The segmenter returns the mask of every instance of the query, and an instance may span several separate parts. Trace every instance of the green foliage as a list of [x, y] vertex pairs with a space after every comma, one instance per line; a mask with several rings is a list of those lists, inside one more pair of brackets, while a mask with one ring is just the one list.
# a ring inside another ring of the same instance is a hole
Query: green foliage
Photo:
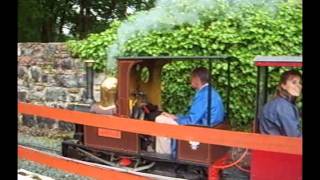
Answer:
[[41, 28], [39, 28], [42, 21], [41, 14], [43, 14], [39, 7], [40, 7], [39, 3], [38, 3], [34, 1], [19, 1], [18, 8], [18, 17], [19, 15], [18, 22], [18, 36], [19, 42], [29, 42], [33, 40], [34, 41], [39, 41], [41, 40], [40, 33]]
[[115, 39], [118, 26], [119, 28], [120, 22], [118, 21], [114, 21], [111, 25], [111, 27], [105, 31], [99, 34], [90, 34], [88, 38], [84, 40], [77, 41], [75, 40], [71, 40], [67, 42], [67, 45], [71, 51], [73, 55], [82, 59], [91, 59], [95, 60], [94, 69], [98, 72], [104, 71], [105, 67], [106, 55], [107, 47], [112, 44], [112, 43]]
[[[127, 56], [158, 56], [162, 55], [179, 56], [200, 56], [222, 54], [236, 56], [239, 60], [231, 64], [231, 87], [229, 119], [234, 128], [241, 129], [248, 129], [254, 117], [255, 110], [256, 76], [256, 68], [253, 62], [254, 57], [258, 55], [300, 55], [302, 52], [302, 20], [301, 3], [283, 3], [279, 5], [277, 10], [273, 12], [268, 10], [264, 7], [246, 7], [237, 12], [223, 14], [219, 11], [209, 12], [202, 22], [194, 26], [186, 25], [178, 26], [171, 30], [153, 31], [147, 34], [137, 34], [136, 37], [129, 39], [126, 44], [122, 55]], [[189, 82], [189, 76], [192, 69], [198, 66], [208, 66], [205, 62], [194, 61], [192, 62], [177, 62], [166, 65], [163, 71], [162, 78], [162, 102], [164, 109], [172, 113], [184, 113], [187, 109], [194, 92], [190, 87]], [[88, 39], [81, 41], [73, 41], [69, 42], [72, 51], [82, 58], [92, 58], [97, 61], [96, 70], [103, 70], [106, 59], [106, 48], [111, 44], [115, 37], [116, 29], [119, 24], [115, 23], [113, 27], [100, 34], [91, 35]], [[222, 63], [213, 63], [213, 83], [219, 93], [226, 102], [227, 74], [227, 65]], [[278, 80], [279, 74], [284, 70], [277, 68], [272, 68], [269, 89], [273, 90]]]
[[[96, 0], [92, 1], [84, 0], [18, 0], [18, 42], [62, 42], [72, 38], [83, 39], [90, 33], [96, 33], [104, 31], [110, 24], [114, 20], [121, 20], [127, 18], [128, 14], [130, 14], [129, 10], [137, 11], [150, 9], [154, 6], [155, 0]], [[64, 27], [70, 31], [66, 35], [63, 31]]]

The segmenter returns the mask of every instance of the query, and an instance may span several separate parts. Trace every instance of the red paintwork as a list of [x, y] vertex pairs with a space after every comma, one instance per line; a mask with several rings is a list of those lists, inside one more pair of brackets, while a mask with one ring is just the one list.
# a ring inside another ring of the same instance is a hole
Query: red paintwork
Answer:
[[279, 67], [302, 67], [302, 62], [255, 62], [255, 65], [258, 66], [264, 66]]
[[252, 150], [251, 159], [251, 172], [250, 179], [253, 180], [302, 180], [302, 155], [297, 155], [280, 153], [263, 151], [257, 150]]
[[133, 162], [131, 160], [125, 157], [124, 157], [120, 159], [119, 164], [122, 166], [128, 166]]

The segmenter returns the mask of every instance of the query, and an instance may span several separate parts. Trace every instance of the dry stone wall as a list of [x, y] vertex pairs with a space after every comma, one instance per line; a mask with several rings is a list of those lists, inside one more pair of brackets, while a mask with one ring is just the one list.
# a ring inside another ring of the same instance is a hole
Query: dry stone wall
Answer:
[[[64, 43], [18, 43], [18, 90], [18, 100], [24, 102], [58, 108], [69, 108], [71, 104], [84, 102], [86, 98], [86, 75], [84, 62], [79, 59], [73, 58]], [[22, 116], [23, 123], [30, 126], [36, 126], [53, 128], [60, 127], [60, 128], [73, 129], [73, 126], [63, 123], [57, 123], [54, 121], [49, 121], [43, 118], [27, 116]], [[98, 102], [100, 98], [99, 86], [105, 78], [105, 74], [101, 73], [99, 74], [95, 74], [94, 83], [95, 83], [94, 90], [94, 97]]]

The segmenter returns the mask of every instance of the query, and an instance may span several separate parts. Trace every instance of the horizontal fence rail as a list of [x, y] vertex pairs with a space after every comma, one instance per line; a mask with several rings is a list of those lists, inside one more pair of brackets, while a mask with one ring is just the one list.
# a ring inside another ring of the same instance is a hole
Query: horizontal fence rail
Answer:
[[138, 120], [108, 115], [102, 115], [62, 109], [48, 107], [19, 102], [18, 105], [18, 113], [33, 115], [67, 122], [102, 128], [112, 129], [117, 130], [149, 135], [156, 136], [164, 136], [187, 141], [196, 141], [204, 143], [244, 148], [267, 151], [282, 153], [302, 155], [302, 138], [279, 136], [275, 136], [252, 133], [240, 132], [207, 128], [186, 126], [178, 126]]
[[56, 155], [52, 155], [43, 152], [19, 145], [18, 148], [18, 157], [22, 159], [29, 160], [55, 168], [64, 170], [64, 171], [84, 176], [91, 177], [95, 179], [101, 180], [105, 179], [122, 180], [126, 179], [133, 180], [147, 180], [148, 178], [131, 174], [108, 169], [94, 164], [71, 159], [63, 157]]

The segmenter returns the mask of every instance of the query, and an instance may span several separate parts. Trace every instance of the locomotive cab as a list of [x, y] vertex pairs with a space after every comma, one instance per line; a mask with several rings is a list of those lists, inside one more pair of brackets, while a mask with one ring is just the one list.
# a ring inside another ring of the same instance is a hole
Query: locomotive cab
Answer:
[[[156, 116], [161, 112], [161, 71], [166, 64], [178, 60], [208, 60], [209, 64], [209, 70], [211, 73], [211, 64], [212, 60], [222, 60], [220, 59], [230, 60], [229, 57], [212, 56], [214, 57], [118, 57], [118, 80], [116, 98], [117, 116], [135, 119], [136, 120], [146, 120], [153, 121]], [[154, 137], [127, 132], [85, 126], [84, 129], [84, 144], [87, 146], [106, 150], [132, 154], [138, 154], [147, 156], [158, 157], [164, 159], [172, 159], [171, 156], [163, 154], [156, 154], [151, 150], [155, 148]], [[177, 140], [177, 149], [176, 160], [193, 164], [198, 164], [207, 166], [226, 153], [229, 148], [222, 146], [199, 143], [196, 148], [192, 148], [191, 143], [187, 141]], [[229, 129], [227, 121], [226, 121], [213, 127], [206, 127], [206, 128]]]

